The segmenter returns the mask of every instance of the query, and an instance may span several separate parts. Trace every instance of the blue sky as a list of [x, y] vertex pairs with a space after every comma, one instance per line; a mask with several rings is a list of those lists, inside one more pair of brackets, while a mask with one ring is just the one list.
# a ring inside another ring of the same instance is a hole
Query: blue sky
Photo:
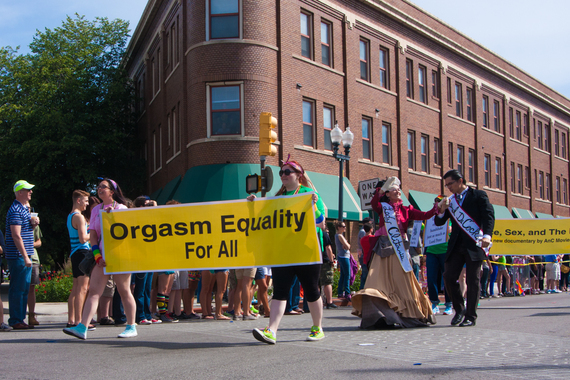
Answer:
[[[563, 0], [479, 0], [475, 2], [471, 0], [411, 0], [417, 5], [433, 15], [507, 60], [553, 89], [570, 99], [570, 78], [566, 67], [570, 57], [568, 46], [568, 37], [570, 33], [570, 23], [567, 19], [570, 12], [570, 1]], [[0, 0], [0, 46], [21, 46], [21, 52], [26, 53], [36, 31], [59, 26], [66, 16], [78, 13], [92, 19], [97, 16], [112, 19], [119, 18], [130, 21], [131, 29], [134, 30], [146, 5], [146, 0], [18, 0]]]

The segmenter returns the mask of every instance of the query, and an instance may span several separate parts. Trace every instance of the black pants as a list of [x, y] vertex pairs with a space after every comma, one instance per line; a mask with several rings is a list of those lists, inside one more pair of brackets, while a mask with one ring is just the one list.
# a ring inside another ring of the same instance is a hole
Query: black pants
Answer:
[[297, 276], [303, 288], [304, 296], [304, 301], [311, 302], [317, 301], [319, 299], [320, 295], [318, 284], [321, 268], [321, 264], [314, 264], [310, 265], [304, 265], [281, 267], [272, 267], [272, 276], [274, 287], [274, 292], [273, 299], [280, 300], [287, 300], [291, 286], [294, 280], [295, 275]]
[[[453, 307], [456, 312], [461, 312], [465, 310], [465, 318], [469, 320], [475, 321], [477, 317], [476, 309], [479, 301], [480, 287], [480, 276], [482, 260], [474, 261], [471, 258], [467, 250], [460, 246], [453, 251], [447, 259], [445, 263], [445, 270], [443, 275], [446, 289], [452, 299]], [[466, 266], [467, 302], [466, 310], [464, 304], [464, 299], [461, 293], [458, 280], [464, 265]]]

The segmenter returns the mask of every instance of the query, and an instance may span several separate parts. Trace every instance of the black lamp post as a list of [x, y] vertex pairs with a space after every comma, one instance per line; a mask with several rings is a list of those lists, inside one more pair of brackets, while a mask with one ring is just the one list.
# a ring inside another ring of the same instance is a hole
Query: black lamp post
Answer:
[[[349, 153], [354, 139], [354, 135], [348, 126], [343, 133], [339, 127], [337, 121], [335, 121], [335, 125], [331, 132], [331, 142], [333, 146], [333, 157], [339, 161], [339, 197], [338, 218], [339, 222], [343, 220], [343, 163], [350, 160]], [[344, 155], [338, 153], [339, 147], [342, 142], [344, 149]]]

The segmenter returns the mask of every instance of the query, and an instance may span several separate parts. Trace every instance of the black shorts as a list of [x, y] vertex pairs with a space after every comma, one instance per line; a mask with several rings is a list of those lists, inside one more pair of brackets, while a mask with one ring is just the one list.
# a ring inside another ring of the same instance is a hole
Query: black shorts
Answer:
[[304, 265], [281, 267], [272, 267], [272, 275], [274, 290], [273, 299], [280, 300], [287, 300], [295, 275], [298, 277], [304, 292], [304, 298], [309, 302], [313, 302], [319, 299], [320, 293], [318, 284], [321, 270], [321, 264], [314, 264], [310, 265]]
[[73, 278], [77, 278], [81, 276], [88, 275], [90, 275], [83, 272], [79, 269], [79, 265], [87, 254], [92, 254], [90, 250], [84, 249], [80, 249], [76, 251], [71, 255], [72, 270]]

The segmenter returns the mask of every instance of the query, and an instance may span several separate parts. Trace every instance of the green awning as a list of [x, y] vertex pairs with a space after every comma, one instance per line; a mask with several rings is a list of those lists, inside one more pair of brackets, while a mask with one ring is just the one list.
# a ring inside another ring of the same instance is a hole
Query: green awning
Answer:
[[414, 190], [409, 190], [409, 195], [411, 204], [416, 208], [422, 211], [426, 212], [432, 209], [434, 204], [434, 200], [438, 195]]
[[[184, 203], [192, 203], [239, 199], [245, 199], [248, 195], [245, 190], [246, 176], [251, 174], [260, 173], [260, 164], [217, 164], [193, 167], [187, 171], [172, 198]], [[307, 172], [308, 176], [323, 200], [327, 218], [338, 218], [338, 177], [314, 172]], [[344, 219], [358, 221], [363, 218], [363, 213], [360, 208], [359, 197], [348, 179], [344, 177], [343, 186], [343, 209]], [[281, 184], [278, 174], [280, 167], [266, 166], [273, 171], [274, 181], [272, 189], [268, 192], [266, 196], [274, 196], [279, 189]]]
[[[338, 176], [329, 175], [320, 173], [307, 171], [306, 173], [324, 202], [325, 206], [325, 217], [333, 219], [338, 219], [339, 213], [338, 207], [339, 201], [339, 180]], [[350, 182], [347, 178], [343, 178], [343, 219], [355, 221], [361, 221], [363, 218], [363, 212], [360, 208], [360, 199], [358, 195]]]
[[512, 209], [512, 213], [516, 218], [525, 219], [535, 219], [535, 217], [530, 210], [522, 209], [513, 207]]
[[[208, 165], [198, 166], [188, 169], [173, 198], [183, 203], [194, 203], [241, 199], [245, 199], [248, 195], [246, 192], [246, 176], [253, 174], [260, 174], [260, 164], [216, 164], [214, 165]], [[272, 196], [279, 190], [280, 182], [278, 175], [279, 168], [271, 166], [266, 166], [272, 170], [274, 177], [274, 183], [272, 189], [267, 194], [267, 196]]]
[[553, 215], [542, 213], [537, 212], [535, 213], [537, 218], [546, 219], [551, 219], [555, 217], [551, 216]]
[[493, 206], [495, 214], [495, 219], [513, 219], [513, 217], [511, 213], [506, 206], [496, 205], [491, 205]]
[[166, 204], [166, 202], [172, 199], [177, 199], [173, 197], [173, 195], [179, 186], [181, 180], [181, 176], [177, 176], [177, 177], [170, 181], [163, 189], [160, 193], [156, 200], [156, 201], [158, 205], [162, 205]]
[[163, 189], [161, 188], [159, 188], [159, 189], [152, 193], [150, 196], [151, 199], [156, 201]]

